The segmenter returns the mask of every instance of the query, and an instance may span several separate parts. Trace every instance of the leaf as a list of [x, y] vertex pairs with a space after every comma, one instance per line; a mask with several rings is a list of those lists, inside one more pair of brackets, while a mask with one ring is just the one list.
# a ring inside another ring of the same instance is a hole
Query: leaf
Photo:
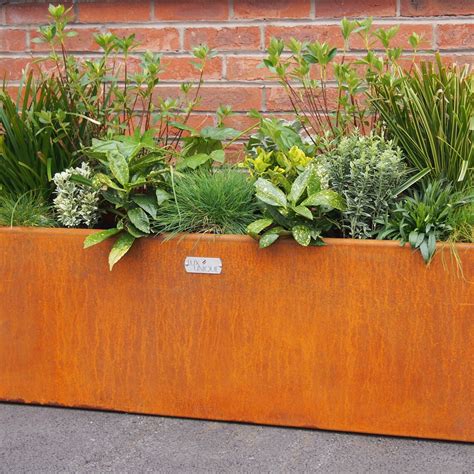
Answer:
[[219, 150], [215, 150], [210, 153], [210, 155], [211, 159], [220, 163], [224, 163], [225, 159], [225, 154], [224, 150], [220, 149]]
[[176, 168], [178, 170], [188, 167], [192, 169], [196, 169], [198, 167], [207, 162], [211, 159], [210, 155], [204, 153], [200, 153], [187, 157], [183, 158], [178, 164]]
[[159, 189], [156, 189], [156, 196], [158, 204], [159, 205], [163, 204], [163, 202], [164, 202], [171, 198], [171, 195], [167, 192], [165, 190], [161, 189], [157, 188]]
[[279, 234], [275, 233], [271, 232], [266, 233], [260, 238], [259, 243], [259, 247], [261, 248], [265, 248], [271, 245], [279, 238]]
[[114, 177], [118, 180], [120, 184], [125, 185], [129, 182], [129, 171], [128, 164], [124, 156], [120, 153], [116, 152], [117, 153], [107, 153], [109, 167]]
[[127, 214], [130, 220], [135, 227], [141, 231], [146, 233], [150, 233], [150, 224], [148, 216], [143, 209], [139, 208], [134, 208], [129, 210]]
[[303, 246], [307, 246], [310, 244], [311, 240], [311, 230], [306, 226], [302, 225], [292, 226], [292, 234], [297, 243], [298, 243]]
[[220, 141], [225, 140], [236, 138], [239, 134], [239, 132], [233, 128], [221, 127], [213, 127], [207, 126], [209, 127], [205, 127], [201, 130], [200, 137], [207, 138]]
[[113, 246], [110, 252], [108, 262], [109, 260], [109, 265], [110, 271], [112, 270], [114, 265], [126, 254], [134, 243], [135, 239], [132, 235], [127, 232], [123, 232], [125, 233], [120, 234]]
[[131, 197], [132, 201], [134, 202], [154, 219], [156, 218], [157, 208], [157, 200], [154, 196], [148, 195], [135, 195]]
[[307, 167], [295, 180], [292, 185], [290, 192], [288, 196], [288, 200], [294, 204], [297, 202], [304, 192], [308, 184], [309, 180], [311, 176], [311, 168]]
[[265, 219], [259, 219], [255, 221], [247, 226], [247, 233], [253, 237], [257, 236], [262, 231], [273, 223], [273, 220], [268, 218], [263, 218]]
[[308, 219], [313, 220], [313, 215], [310, 210], [306, 207], [302, 205], [298, 206], [296, 206], [292, 208], [294, 212]]
[[109, 188], [114, 189], [118, 191], [124, 191], [124, 190], [114, 183], [110, 177], [102, 173], [97, 173], [93, 178], [93, 185], [97, 187], [100, 187], [105, 186]]
[[257, 198], [263, 202], [273, 206], [287, 207], [287, 200], [285, 194], [268, 180], [260, 178], [255, 182], [256, 194]]
[[331, 190], [323, 190], [311, 195], [300, 204], [307, 206], [324, 206], [340, 210], [344, 210], [345, 206], [343, 198], [336, 192]]
[[120, 230], [115, 228], [104, 230], [88, 235], [84, 241], [83, 248], [88, 248], [104, 241], [110, 237], [120, 232]]
[[425, 263], [429, 263], [431, 259], [432, 255], [429, 250], [428, 243], [428, 242], [425, 238], [421, 244], [419, 248], [422, 256], [425, 262]]
[[418, 239], [418, 232], [416, 231], [411, 231], [409, 235], [408, 240], [409, 243], [412, 248], [416, 248], [416, 243]]
[[321, 182], [319, 177], [317, 171], [314, 166], [310, 166], [310, 176], [307, 185], [307, 192], [308, 196], [310, 196], [317, 193], [317, 192], [321, 191]]

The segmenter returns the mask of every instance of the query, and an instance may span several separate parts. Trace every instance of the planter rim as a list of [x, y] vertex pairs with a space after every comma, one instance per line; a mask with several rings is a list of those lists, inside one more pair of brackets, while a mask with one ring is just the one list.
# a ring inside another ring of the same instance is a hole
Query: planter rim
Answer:
[[[33, 227], [6, 227], [0, 227], [0, 234], [14, 234], [23, 235], [28, 234], [60, 236], [61, 235], [81, 236], [85, 237], [90, 234], [106, 229], [55, 228]], [[254, 239], [248, 235], [224, 234], [187, 233], [189, 234], [179, 234], [167, 239], [165, 234], [146, 238], [164, 242], [205, 240], [203, 241], [215, 240], [245, 243], [257, 243]], [[401, 247], [398, 240], [355, 239], [347, 238], [334, 238], [328, 237], [323, 239], [328, 245], [347, 246], [367, 246], [376, 248], [379, 247]], [[455, 243], [455, 247], [459, 249], [474, 250], [474, 243]], [[284, 238], [279, 241], [279, 244], [293, 245], [297, 245], [292, 239]], [[437, 247], [441, 248], [452, 245], [444, 242], [437, 242]], [[408, 243], [404, 245], [409, 247]]]

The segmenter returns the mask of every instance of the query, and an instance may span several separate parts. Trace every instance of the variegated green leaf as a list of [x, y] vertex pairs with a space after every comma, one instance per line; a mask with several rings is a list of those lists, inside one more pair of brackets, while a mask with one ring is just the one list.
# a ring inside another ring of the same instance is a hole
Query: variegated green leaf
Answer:
[[113, 266], [127, 253], [133, 244], [135, 240], [135, 238], [127, 232], [123, 232], [123, 233], [119, 235], [112, 248], [109, 255], [109, 267], [112, 271]]
[[307, 246], [310, 244], [311, 240], [311, 230], [307, 226], [301, 225], [297, 225], [292, 228], [292, 234], [294, 238], [299, 244], [303, 246]]
[[285, 194], [268, 180], [260, 178], [255, 182], [256, 194], [257, 198], [263, 202], [269, 204], [273, 206], [286, 207], [287, 205], [287, 200]]

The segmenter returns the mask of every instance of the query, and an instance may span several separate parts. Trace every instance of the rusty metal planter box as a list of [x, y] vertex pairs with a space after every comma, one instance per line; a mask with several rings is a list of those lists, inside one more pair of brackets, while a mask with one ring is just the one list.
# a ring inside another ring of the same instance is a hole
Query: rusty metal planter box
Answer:
[[[108, 245], [82, 250], [82, 242], [89, 230], [0, 229], [0, 399], [6, 401], [104, 409], [141, 413], [454, 440], [474, 441], [474, 285], [466, 280], [474, 280], [474, 245], [457, 246], [464, 263], [465, 279], [459, 278], [447, 252], [444, 265], [440, 254], [427, 269], [419, 255], [400, 247], [396, 242], [360, 241], [329, 239], [326, 248], [303, 248], [287, 240], [261, 251], [250, 238], [231, 236], [191, 236], [166, 242], [159, 239], [142, 240], [110, 274], [106, 262]], [[186, 256], [221, 257], [223, 266], [221, 275], [189, 274], [183, 269]]]

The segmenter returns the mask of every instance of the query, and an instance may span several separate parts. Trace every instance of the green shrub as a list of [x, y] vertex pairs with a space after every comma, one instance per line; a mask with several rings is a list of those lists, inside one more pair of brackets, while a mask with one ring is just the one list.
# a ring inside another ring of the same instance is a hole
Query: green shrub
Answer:
[[429, 263], [435, 254], [437, 241], [444, 241], [450, 238], [455, 230], [466, 232], [470, 226], [472, 238], [472, 230], [474, 194], [472, 190], [468, 193], [464, 191], [456, 191], [452, 184], [443, 180], [437, 180], [422, 185], [420, 190], [416, 190], [397, 205], [378, 237], [382, 238], [399, 239], [403, 245], [408, 242], [413, 249], [419, 250], [425, 262]]
[[183, 175], [176, 179], [174, 192], [175, 200], [171, 199], [158, 210], [154, 227], [157, 232], [168, 232], [173, 234], [185, 232], [196, 233], [235, 234], [246, 234], [246, 227], [254, 220], [257, 210], [257, 206], [254, 197], [253, 185], [245, 174], [229, 167], [212, 171], [200, 170]]
[[257, 198], [263, 208], [263, 218], [257, 220], [248, 226], [247, 231], [249, 235], [259, 240], [259, 247], [264, 248], [270, 246], [281, 236], [292, 236], [301, 246], [316, 245], [324, 245], [322, 235], [337, 225], [332, 216], [334, 210], [342, 211], [344, 207], [344, 199], [336, 192], [323, 186], [319, 170], [314, 164], [310, 164], [301, 171], [293, 182], [288, 193], [283, 185], [277, 186], [263, 178], [258, 178], [255, 184]]
[[359, 238], [373, 238], [380, 226], [380, 222], [385, 220], [389, 212], [395, 205], [395, 197], [407, 173], [401, 150], [390, 141], [385, 141], [382, 137], [374, 135], [364, 137], [356, 133], [342, 138], [334, 149], [323, 156], [324, 165], [329, 176], [330, 187], [344, 197], [346, 204], [346, 208], [342, 214], [342, 229], [344, 237]]
[[410, 165], [420, 170], [427, 169], [431, 170], [428, 179], [444, 178], [452, 182], [457, 189], [473, 187], [474, 149], [474, 76], [469, 67], [445, 66], [438, 54], [435, 63], [424, 62], [420, 67], [416, 66], [409, 72], [399, 69], [397, 75], [389, 74], [377, 77], [372, 84], [371, 102], [383, 119], [390, 135], [397, 139], [397, 143], [404, 151]]
[[56, 223], [53, 217], [50, 207], [45, 203], [44, 199], [39, 193], [28, 192], [21, 195], [0, 194], [0, 226], [14, 226], [37, 227], [55, 227]]

